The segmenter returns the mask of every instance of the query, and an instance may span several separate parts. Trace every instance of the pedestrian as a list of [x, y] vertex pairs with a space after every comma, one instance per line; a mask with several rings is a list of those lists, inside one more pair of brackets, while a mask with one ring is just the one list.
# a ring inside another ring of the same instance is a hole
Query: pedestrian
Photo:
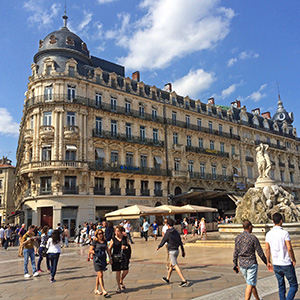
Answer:
[[[94, 294], [96, 295], [100, 295], [102, 294], [105, 298], [109, 296], [108, 292], [105, 289], [104, 285], [103, 272], [107, 270], [107, 264], [106, 257], [109, 251], [108, 250], [107, 243], [102, 229], [97, 229], [95, 233], [95, 237], [92, 241], [89, 251], [89, 253], [93, 256], [94, 268], [97, 273], [95, 291], [94, 289]], [[100, 292], [98, 288], [99, 288], [99, 283], [102, 291]]]
[[49, 258], [50, 264], [50, 282], [52, 283], [56, 281], [55, 278], [56, 273], [57, 269], [58, 262], [61, 251], [61, 247], [60, 245], [61, 239], [60, 237], [61, 235], [59, 230], [54, 230], [52, 233], [51, 237], [48, 239], [47, 244], [48, 251], [47, 252]]
[[188, 233], [188, 224], [186, 219], [185, 217], [181, 225], [182, 227], [182, 229], [184, 237], [183, 237], [186, 241]]
[[5, 242], [4, 246], [5, 250], [8, 250], [9, 244], [10, 246], [12, 232], [13, 232], [10, 226], [11, 225], [7, 225], [7, 227], [4, 232], [4, 236]]
[[[296, 261], [289, 234], [286, 230], [283, 230], [282, 225], [283, 221], [281, 213], [275, 213], [272, 217], [274, 225], [273, 229], [269, 231], [266, 235], [266, 245], [265, 243], [268, 268], [271, 272], [273, 269], [278, 282], [280, 300], [293, 300], [298, 289], [297, 276], [296, 278], [295, 269]], [[286, 297], [285, 276], [288, 281], [290, 286], [290, 288], [288, 293]], [[272, 255], [273, 267], [270, 259]]]
[[47, 248], [46, 247], [48, 239], [48, 230], [49, 230], [48, 226], [44, 226], [41, 233], [41, 241], [39, 249], [39, 259], [37, 265], [37, 269], [39, 273], [43, 272], [41, 268], [41, 263], [44, 257], [46, 257], [46, 260], [47, 270], [50, 271], [50, 263], [48, 255], [46, 252], [47, 252]]
[[[243, 223], [243, 227], [244, 231], [235, 238], [235, 246], [233, 258], [234, 267], [233, 269], [237, 274], [240, 270], [246, 281], [245, 300], [249, 300], [251, 297], [252, 292], [256, 300], [260, 300], [256, 287], [258, 266], [256, 257], [255, 250], [259, 256], [264, 263], [267, 264], [267, 260], [264, 254], [259, 241], [256, 236], [252, 235], [253, 226], [251, 222], [246, 219]], [[239, 266], [237, 265], [239, 260]]]
[[181, 280], [181, 284], [180, 282], [179, 287], [183, 287], [187, 286], [187, 282], [182, 273], [179, 267], [177, 262], [177, 258], [179, 253], [179, 246], [181, 247], [182, 257], [185, 257], [185, 253], [182, 241], [180, 236], [176, 229], [174, 227], [174, 223], [175, 223], [173, 219], [168, 219], [167, 221], [168, 229], [161, 242], [157, 248], [158, 251], [167, 241], [167, 243], [170, 260], [170, 267], [168, 271], [167, 277], [162, 277], [162, 279], [165, 283], [169, 283], [174, 267]]
[[153, 220], [153, 224], [151, 225], [153, 229], [153, 233], [155, 241], [157, 240], [158, 230], [158, 225], [155, 220], [154, 222]]
[[36, 268], [35, 262], [34, 243], [37, 237], [36, 237], [34, 233], [35, 227], [34, 225], [31, 225], [28, 230], [23, 236], [22, 241], [24, 248], [23, 252], [24, 258], [24, 277], [26, 278], [30, 278], [31, 276], [28, 272], [28, 265], [29, 259], [30, 257], [32, 268], [34, 278], [35, 277], [39, 275]]
[[89, 243], [91, 244], [92, 242], [95, 237], [95, 233], [97, 229], [96, 230], [96, 225], [94, 224], [92, 224], [90, 228], [89, 235]]
[[23, 224], [22, 225], [18, 233], [19, 239], [19, 244], [18, 255], [19, 257], [23, 257], [23, 252], [24, 246], [22, 242], [22, 239], [25, 233], [26, 233], [25, 226], [27, 225]]
[[69, 237], [70, 235], [69, 230], [67, 225], [64, 225], [63, 234], [63, 240], [65, 247], [69, 247], [69, 242], [68, 244]]
[[125, 233], [124, 227], [118, 225], [115, 229], [115, 236], [111, 240], [108, 250], [109, 255], [111, 258], [110, 262], [112, 265], [112, 271], [116, 273], [117, 289], [117, 293], [121, 293], [122, 290], [126, 289], [124, 282], [125, 277], [129, 274], [129, 264], [131, 256], [131, 248], [127, 237], [122, 233]]
[[200, 223], [200, 230], [201, 232], [200, 236], [200, 240], [202, 237], [204, 233], [206, 238], [207, 238], [206, 227], [206, 221], [204, 217], [202, 217]]
[[144, 218], [143, 223], [141, 228], [143, 236], [144, 237], [146, 242], [147, 242], [148, 238], [148, 231], [150, 226], [146, 219], [145, 220]]
[[[171, 268], [169, 256], [169, 252], [168, 247], [166, 242], [165, 244], [166, 251], [167, 253], [167, 257], [166, 261], [167, 261], [166, 265], [166, 269], [169, 270], [170, 266]], [[165, 219], [163, 224], [164, 224], [162, 228], [162, 237], [164, 237], [164, 234], [165, 236], [167, 229], [168, 231], [167, 219]]]
[[126, 220], [124, 226], [125, 232], [131, 244], [135, 244], [134, 243], [132, 240], [130, 232], [132, 228], [131, 227], [130, 221], [128, 220]]
[[5, 242], [4, 237], [4, 229], [2, 225], [0, 228], [0, 247], [4, 247], [4, 240]]

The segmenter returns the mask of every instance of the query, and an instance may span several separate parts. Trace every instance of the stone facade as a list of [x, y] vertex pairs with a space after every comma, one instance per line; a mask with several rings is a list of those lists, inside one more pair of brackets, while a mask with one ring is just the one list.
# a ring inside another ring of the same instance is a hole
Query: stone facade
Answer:
[[[135, 80], [125, 77], [123, 67], [90, 56], [85, 44], [65, 27], [52, 33], [40, 42], [40, 50], [35, 56], [26, 96], [17, 152], [17, 180], [15, 188], [15, 203], [18, 209], [23, 210], [25, 222], [39, 225], [50, 224], [54, 226], [59, 222], [67, 224], [71, 227], [84, 222], [102, 218], [107, 211], [134, 204], [154, 205], [171, 203], [173, 195], [181, 194], [193, 189], [197, 189], [242, 195], [247, 187], [253, 186], [257, 173], [255, 165], [255, 147], [261, 141], [269, 144], [272, 163], [271, 177], [297, 196], [299, 187], [299, 144], [295, 129], [288, 124], [282, 123], [247, 112], [245, 107], [223, 107], [215, 105], [211, 98], [208, 104], [180, 96], [175, 93], [144, 84], [135, 73]], [[203, 201], [200, 205], [212, 203]]]
[[14, 210], [14, 204], [13, 193], [15, 181], [15, 167], [11, 165], [11, 161], [6, 157], [2, 157], [2, 159], [0, 159], [0, 225], [3, 225], [9, 223], [10, 221], [8, 218]]

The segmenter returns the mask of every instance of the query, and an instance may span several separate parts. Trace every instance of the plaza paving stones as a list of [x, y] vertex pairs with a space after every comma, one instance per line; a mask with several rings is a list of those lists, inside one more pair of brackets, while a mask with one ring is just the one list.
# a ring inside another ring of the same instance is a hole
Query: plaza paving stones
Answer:
[[[166, 299], [229, 300], [244, 300], [245, 283], [241, 274], [235, 274], [232, 269], [232, 260], [233, 248], [209, 247], [202, 247], [200, 242], [198, 246], [186, 244], [186, 258], [179, 257], [179, 263], [184, 275], [189, 283], [189, 287], [179, 288], [180, 279], [174, 271], [170, 284], [166, 284], [161, 280], [161, 276], [166, 276], [166, 250], [163, 248], [158, 251], [155, 250], [159, 242], [150, 238], [147, 243], [140, 239], [135, 239], [135, 244], [131, 246], [133, 251], [129, 274], [125, 280], [126, 290], [120, 294], [116, 293], [115, 273], [112, 273], [110, 267], [105, 273], [104, 279], [106, 288], [110, 294], [110, 298], [118, 300]], [[58, 270], [55, 283], [49, 283], [49, 273], [43, 272], [39, 277], [26, 279], [23, 276], [23, 259], [17, 256], [17, 247], [10, 248], [6, 251], [0, 248], [0, 299], [19, 300], [32, 300], [91, 299], [102, 299], [104, 296], [97, 296], [93, 294], [96, 275], [94, 270], [92, 261], [87, 262], [87, 255], [88, 247], [71, 244], [69, 248], [64, 248], [58, 264]], [[263, 263], [259, 260], [258, 292], [264, 300], [279, 300], [277, 284], [275, 276], [267, 271]], [[296, 256], [300, 261], [300, 249], [295, 249]], [[300, 275], [300, 266], [297, 270], [297, 275]], [[300, 299], [300, 291], [295, 299]], [[45, 260], [41, 267], [45, 269]], [[29, 268], [31, 273], [31, 264]]]

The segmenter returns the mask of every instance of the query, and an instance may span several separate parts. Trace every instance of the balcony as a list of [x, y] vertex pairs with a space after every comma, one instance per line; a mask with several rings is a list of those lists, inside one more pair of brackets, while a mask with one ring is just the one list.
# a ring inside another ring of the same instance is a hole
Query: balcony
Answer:
[[112, 172], [129, 173], [145, 175], [166, 176], [170, 176], [168, 170], [164, 169], [152, 168], [148, 168], [136, 166], [130, 166], [122, 165], [115, 163], [105, 163], [93, 162], [89, 162], [88, 164], [89, 170], [96, 171]]
[[126, 195], [129, 196], [135, 196], [136, 194], [136, 190], [134, 189], [127, 189], [126, 187]]
[[42, 125], [44, 126], [40, 126], [39, 131], [40, 136], [43, 141], [47, 141], [53, 139], [54, 135], [54, 127], [50, 125]]
[[24, 132], [24, 139], [26, 143], [28, 143], [32, 142], [33, 138], [33, 129], [26, 129]]
[[121, 195], [121, 189], [119, 188], [110, 188], [110, 195]]
[[181, 144], [173, 144], [173, 150], [181, 152], [183, 152], [184, 148], [185, 147]]
[[77, 161], [65, 160], [62, 161], [58, 160], [44, 160], [46, 161], [42, 161], [32, 162], [26, 163], [21, 165], [21, 172], [25, 170], [32, 169], [36, 169], [45, 168], [54, 169], [54, 170], [58, 169], [72, 168], [82, 168], [86, 167], [86, 162]]
[[150, 196], [150, 190], [148, 189], [141, 189], [141, 196]]
[[186, 146], [186, 151], [189, 152], [193, 152], [205, 154], [212, 155], [216, 156], [229, 158], [229, 153], [216, 150], [206, 149], [208, 148], [202, 148], [190, 146]]
[[285, 167], [285, 163], [281, 162], [279, 162], [279, 167]]
[[122, 141], [130, 143], [145, 145], [149, 146], [160, 147], [164, 147], [164, 141], [149, 139], [151, 138], [145, 138], [131, 135], [129, 136], [125, 134], [116, 133], [108, 131], [101, 131], [94, 129], [93, 130], [93, 137], [105, 139]]
[[39, 195], [51, 195], [52, 193], [51, 187], [46, 187], [48, 188], [42, 187], [40, 187], [39, 191]]
[[155, 196], [159, 196], [162, 197], [163, 195], [163, 191], [161, 190], [154, 190], [154, 194]]
[[288, 166], [289, 168], [294, 169], [295, 168], [294, 164], [290, 164], [289, 162]]
[[210, 180], [227, 181], [233, 181], [233, 176], [224, 175], [220, 174], [204, 173], [192, 172], [194, 173], [190, 173], [190, 178], [195, 179]]
[[179, 177], [183, 177], [187, 178], [189, 173], [190, 172], [186, 171], [173, 170], [172, 172], [172, 176], [177, 178]]
[[24, 194], [24, 198], [31, 197], [32, 194], [31, 189], [27, 189]]
[[94, 195], [105, 195], [105, 188], [103, 187], [94, 187]]
[[79, 190], [78, 186], [70, 186], [72, 187], [67, 186], [63, 186], [63, 194], [79, 194]]
[[254, 162], [254, 159], [252, 157], [248, 156], [246, 156], [246, 161], [249, 162]]
[[78, 136], [79, 130], [78, 126], [72, 125], [67, 125], [65, 126], [64, 127], [64, 135], [66, 139], [76, 139]]
[[[268, 144], [269, 146], [269, 147], [281, 150], [286, 150], [286, 147], [285, 146], [281, 146], [280, 144], [269, 143], [267, 142], [263, 142], [259, 140], [255, 140], [255, 145], [258, 145], [262, 143], [264, 144]], [[279, 134], [281, 133], [277, 132], [275, 132]]]

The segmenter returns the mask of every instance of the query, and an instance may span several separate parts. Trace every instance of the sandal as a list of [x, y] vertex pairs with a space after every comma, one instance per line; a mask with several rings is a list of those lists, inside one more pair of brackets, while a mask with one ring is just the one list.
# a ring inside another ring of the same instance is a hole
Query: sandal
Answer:
[[119, 293], [117, 294], [121, 293], [121, 290], [119, 286], [116, 291], [116, 293]]
[[103, 296], [104, 298], [108, 298], [109, 296], [108, 292], [104, 293]]
[[122, 283], [120, 283], [121, 289], [124, 290], [126, 289], [125, 285]]
[[97, 295], [101, 295], [103, 293], [98, 290], [94, 290], [94, 294]]

